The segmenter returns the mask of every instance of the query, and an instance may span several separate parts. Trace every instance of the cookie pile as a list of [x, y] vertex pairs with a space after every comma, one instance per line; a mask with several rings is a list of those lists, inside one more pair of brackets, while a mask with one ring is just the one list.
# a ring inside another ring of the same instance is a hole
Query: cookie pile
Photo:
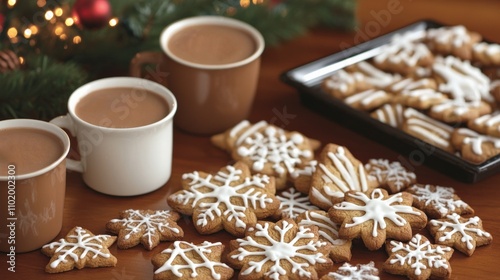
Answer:
[[390, 43], [381, 47], [380, 53], [372, 59], [354, 64], [335, 72], [323, 81], [321, 85], [324, 91], [334, 97], [342, 100], [348, 105], [358, 110], [366, 111], [374, 118], [444, 150], [453, 153], [474, 164], [479, 164], [500, 153], [500, 73], [490, 70], [500, 66], [500, 45], [483, 42], [480, 34], [468, 30], [463, 26], [451, 26], [398, 34], [393, 37]]

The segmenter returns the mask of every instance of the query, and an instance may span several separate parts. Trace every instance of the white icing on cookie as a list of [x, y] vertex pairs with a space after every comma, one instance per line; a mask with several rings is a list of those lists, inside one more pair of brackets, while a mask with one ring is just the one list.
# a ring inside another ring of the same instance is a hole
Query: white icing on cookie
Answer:
[[468, 206], [468, 204], [459, 199], [454, 198], [455, 193], [453, 188], [440, 186], [435, 186], [435, 190], [433, 190], [431, 185], [418, 186], [416, 185], [410, 188], [414, 192], [413, 195], [414, 199], [421, 201], [424, 201], [426, 207], [427, 206], [432, 205], [440, 212], [442, 216], [451, 213], [460, 209], [466, 209]]
[[290, 188], [282, 192], [281, 195], [275, 195], [281, 201], [280, 207], [282, 214], [283, 218], [290, 218], [295, 219], [300, 214], [308, 210], [314, 210], [318, 209], [316, 206], [312, 205], [310, 201], [308, 196], [305, 196], [301, 193], [296, 191], [295, 188]]
[[300, 220], [299, 225], [309, 226], [312, 225], [317, 226], [319, 230], [319, 235], [323, 238], [328, 241], [335, 246], [340, 246], [346, 244], [348, 240], [340, 239], [338, 231], [340, 226], [331, 220], [326, 212], [322, 211], [323, 215], [313, 211], [305, 211], [305, 218]]

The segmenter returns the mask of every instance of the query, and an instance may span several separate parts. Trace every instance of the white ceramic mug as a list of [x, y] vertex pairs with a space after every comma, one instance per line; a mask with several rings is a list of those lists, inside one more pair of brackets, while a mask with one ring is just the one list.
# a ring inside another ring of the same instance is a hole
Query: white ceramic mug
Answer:
[[[176, 99], [168, 89], [157, 83], [145, 79], [129, 77], [116, 77], [97, 80], [86, 84], [74, 91], [68, 101], [68, 114], [54, 119], [50, 122], [68, 130], [77, 139], [79, 152], [81, 157], [80, 161], [67, 159], [67, 169], [81, 172], [85, 183], [92, 189], [105, 194], [120, 196], [131, 196], [143, 194], [153, 191], [161, 187], [169, 180], [171, 173], [173, 137], [173, 118], [177, 109]], [[162, 119], [149, 125], [127, 128], [113, 128], [94, 125], [83, 120], [75, 113], [75, 108], [82, 98], [95, 91], [117, 87], [146, 89], [161, 96], [168, 103], [169, 113]]]

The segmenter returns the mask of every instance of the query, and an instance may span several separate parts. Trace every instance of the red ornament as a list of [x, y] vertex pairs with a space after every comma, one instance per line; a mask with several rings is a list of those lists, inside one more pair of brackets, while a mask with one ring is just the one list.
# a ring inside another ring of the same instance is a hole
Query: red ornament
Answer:
[[98, 29], [103, 27], [108, 24], [112, 14], [111, 4], [106, 0], [76, 0], [73, 7], [72, 14], [73, 18], [78, 26], [89, 29]]

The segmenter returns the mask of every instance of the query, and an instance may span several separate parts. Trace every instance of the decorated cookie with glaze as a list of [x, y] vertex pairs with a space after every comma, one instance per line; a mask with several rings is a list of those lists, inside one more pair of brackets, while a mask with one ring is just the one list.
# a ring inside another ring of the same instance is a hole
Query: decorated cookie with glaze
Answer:
[[478, 63], [482, 66], [500, 66], [500, 44], [492, 43], [480, 42], [472, 46], [472, 57], [474, 62]]
[[438, 28], [428, 29], [426, 36], [426, 43], [433, 52], [439, 53], [445, 55], [452, 55], [465, 60], [470, 60], [472, 57], [472, 49], [475, 44], [482, 40], [482, 36], [478, 33], [470, 31], [465, 27], [461, 25], [457, 25], [455, 26], [447, 26]]
[[210, 174], [197, 171], [190, 173], [182, 174], [182, 190], [176, 192], [168, 197], [167, 202], [173, 209], [183, 214], [192, 216], [193, 222], [196, 229], [200, 234], [209, 234], [217, 232], [223, 229], [236, 236], [243, 236], [247, 227], [252, 226], [260, 219], [273, 215], [279, 207], [280, 201], [275, 196], [274, 178], [266, 175], [252, 175], [247, 165], [241, 162], [237, 162], [233, 165], [228, 165], [215, 174]]
[[370, 90], [363, 91], [352, 95], [344, 99], [344, 102], [348, 105], [356, 109], [366, 111], [370, 111], [379, 107], [389, 102], [393, 97], [393, 95], [384, 90], [378, 89], [368, 89]]
[[152, 259], [152, 263], [154, 267], [154, 273], [153, 280], [195, 279], [211, 279], [222, 280], [231, 279], [234, 273], [234, 270], [221, 261], [222, 254], [224, 250], [224, 245], [220, 242], [213, 243], [206, 241], [200, 244], [195, 244], [184, 241], [175, 241], [166, 249], [155, 255]]
[[461, 157], [470, 162], [477, 164], [481, 163], [496, 155], [500, 154], [500, 138], [495, 137], [478, 133], [472, 130], [465, 128], [458, 128], [453, 132], [452, 137], [452, 142], [456, 149], [460, 151]]
[[388, 90], [395, 93], [394, 102], [417, 109], [425, 110], [434, 105], [440, 104], [449, 99], [447, 96], [437, 90], [437, 85], [435, 80], [431, 78], [416, 79], [410, 78], [406, 78], [392, 85]]
[[280, 201], [280, 207], [273, 216], [279, 219], [284, 218], [288, 218], [295, 219], [302, 213], [309, 210], [318, 210], [318, 207], [312, 204], [308, 196], [297, 191], [295, 188], [291, 187], [291, 188], [285, 190], [276, 196]]
[[77, 226], [70, 230], [67, 235], [59, 240], [43, 246], [41, 252], [51, 258], [48, 265], [44, 268], [47, 273], [56, 273], [68, 271], [75, 268], [80, 269], [87, 267], [114, 267], [117, 263], [116, 257], [111, 254], [108, 248], [116, 241], [117, 237], [108, 235], [95, 235], [86, 229]]
[[381, 122], [391, 126], [397, 128], [401, 129], [404, 119], [403, 113], [405, 108], [402, 104], [395, 104], [389, 103], [391, 104], [386, 104], [369, 114], [371, 117], [380, 121]]
[[314, 150], [320, 147], [320, 143], [316, 140], [311, 139], [298, 132], [287, 131], [263, 121], [253, 124], [245, 120], [235, 126], [224, 133], [215, 135], [211, 139], [212, 143], [216, 146], [230, 152], [233, 159], [245, 163], [250, 169], [253, 174], [263, 174], [274, 177], [276, 181], [276, 189], [279, 190], [286, 188], [286, 183], [290, 175], [294, 172], [296, 168], [314, 159]]
[[342, 69], [333, 73], [328, 77], [324, 80], [321, 86], [324, 91], [330, 94], [334, 97], [339, 99], [343, 99], [355, 93], [373, 88], [374, 86], [365, 81], [365, 75], [359, 72], [349, 72]]
[[415, 173], [409, 171], [401, 165], [401, 163], [397, 161], [390, 162], [389, 160], [385, 159], [370, 159], [368, 163], [364, 165], [368, 174], [374, 177], [378, 180], [380, 187], [384, 188], [390, 193], [396, 193], [402, 191], [408, 187], [416, 182], [416, 177]]
[[239, 279], [255, 280], [260, 279], [272, 280], [287, 279], [318, 279], [322, 272], [331, 268], [333, 264], [332, 260], [328, 257], [330, 246], [327, 242], [320, 241], [317, 226], [306, 226], [298, 225], [291, 219], [284, 219], [275, 223], [264, 221], [260, 221], [253, 227], [248, 229], [244, 238], [237, 239], [230, 242], [230, 252], [227, 257], [228, 264], [234, 268], [240, 270]]
[[320, 280], [380, 280], [379, 274], [379, 270], [375, 266], [374, 262], [371, 261], [367, 264], [358, 264], [354, 266], [347, 262], [340, 266], [337, 271], [333, 272], [329, 272], [328, 274], [323, 276]]
[[309, 196], [312, 203], [324, 210], [328, 210], [334, 204], [343, 200], [344, 193], [351, 190], [357, 191], [368, 192], [379, 185], [375, 177], [369, 176], [366, 172], [363, 164], [353, 156], [347, 148], [333, 144], [328, 144], [323, 149], [318, 160], [318, 165], [313, 175]]
[[351, 191], [347, 192], [343, 202], [334, 205], [328, 212], [331, 220], [342, 225], [339, 231], [339, 237], [345, 239], [361, 238], [365, 246], [370, 250], [376, 250], [382, 247], [386, 239], [393, 239], [402, 241], [406, 241], [410, 240], [413, 234], [412, 229], [416, 230], [424, 228], [427, 223], [427, 217], [424, 212], [412, 206], [412, 195], [405, 192], [389, 195], [384, 189], [376, 188], [368, 194], [357, 191]]
[[168, 210], [139, 210], [129, 209], [120, 212], [119, 219], [111, 219], [106, 225], [106, 229], [111, 232], [118, 235], [118, 239], [117, 244], [119, 249], [127, 249], [135, 246], [141, 243], [147, 250], [151, 250], [155, 247], [162, 241], [170, 241], [177, 240], [183, 237], [184, 233], [181, 227], [177, 225], [176, 221], [180, 219], [180, 215], [176, 212]]
[[372, 64], [366, 61], [362, 61], [355, 64], [346, 67], [347, 71], [352, 72], [359, 73], [364, 76], [364, 81], [375, 88], [382, 89], [388, 86], [393, 84], [401, 79], [401, 76], [397, 74], [392, 74], [384, 71], [378, 68]]
[[423, 235], [417, 234], [407, 243], [393, 240], [387, 242], [385, 247], [389, 257], [383, 265], [383, 270], [392, 274], [405, 276], [410, 279], [421, 280], [432, 278], [448, 279], [452, 273], [452, 269], [449, 261], [454, 251], [451, 247], [433, 244]]
[[467, 123], [467, 127], [481, 134], [489, 135], [495, 137], [500, 137], [500, 111], [496, 111], [492, 113], [484, 115], [478, 118], [471, 120]]

